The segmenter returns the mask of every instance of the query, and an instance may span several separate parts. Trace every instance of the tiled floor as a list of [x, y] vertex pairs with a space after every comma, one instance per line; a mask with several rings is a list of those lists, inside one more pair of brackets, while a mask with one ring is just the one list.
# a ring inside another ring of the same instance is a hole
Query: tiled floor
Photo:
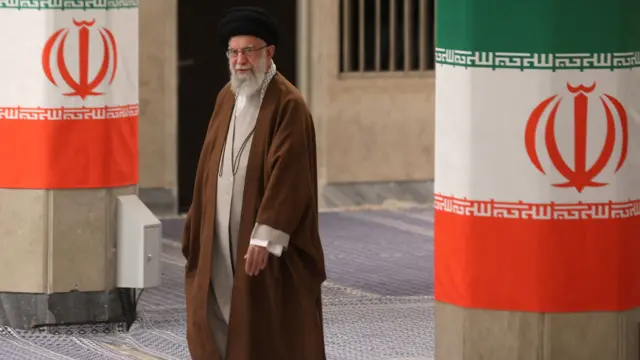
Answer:
[[[325, 313], [326, 343], [329, 360], [433, 360], [433, 317], [431, 296], [433, 292], [433, 214], [428, 208], [407, 209], [329, 213], [321, 214], [321, 232], [324, 244], [329, 280], [325, 286]], [[141, 318], [129, 332], [109, 335], [92, 335], [89, 327], [70, 329], [69, 335], [57, 335], [29, 332], [20, 332], [0, 327], [0, 360], [79, 359], [189, 359], [185, 338], [185, 324], [182, 276], [183, 262], [177, 241], [181, 232], [182, 221], [177, 219], [164, 221], [165, 234], [163, 284], [160, 288], [146, 290], [140, 301]]]

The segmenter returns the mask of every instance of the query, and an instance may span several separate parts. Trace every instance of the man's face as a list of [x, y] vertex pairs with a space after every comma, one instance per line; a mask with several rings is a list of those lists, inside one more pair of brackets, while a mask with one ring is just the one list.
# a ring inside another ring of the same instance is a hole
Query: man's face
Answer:
[[253, 36], [237, 36], [230, 39], [228, 48], [229, 62], [229, 67], [232, 85], [235, 91], [241, 87], [246, 88], [246, 91], [252, 92], [259, 88], [271, 62], [274, 50], [272, 46], [267, 46], [263, 40]]

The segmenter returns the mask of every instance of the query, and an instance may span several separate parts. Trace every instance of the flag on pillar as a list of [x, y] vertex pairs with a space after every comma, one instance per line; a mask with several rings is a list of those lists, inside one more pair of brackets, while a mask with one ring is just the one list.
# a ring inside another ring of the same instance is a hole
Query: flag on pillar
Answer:
[[616, 311], [640, 307], [640, 104], [640, 28], [637, 24], [640, 2], [623, 1], [545, 0], [530, 1], [496, 0], [446, 0], [437, 3], [436, 96], [435, 247], [435, 299], [463, 307], [499, 310], [547, 312]]
[[138, 183], [138, 0], [0, 0], [0, 44], [3, 54], [0, 58], [0, 188], [36, 188], [51, 189], [74, 188], [98, 188], [133, 185]]

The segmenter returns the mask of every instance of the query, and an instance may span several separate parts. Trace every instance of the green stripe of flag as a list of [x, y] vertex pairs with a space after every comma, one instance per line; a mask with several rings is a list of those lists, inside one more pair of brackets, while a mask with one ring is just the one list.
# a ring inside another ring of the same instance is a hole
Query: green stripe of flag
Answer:
[[640, 15], [640, 0], [438, 0], [437, 4], [436, 21], [437, 47], [441, 49], [459, 50], [477, 52], [529, 53], [545, 54], [585, 54], [632, 53], [640, 51], [640, 27], [637, 20]]

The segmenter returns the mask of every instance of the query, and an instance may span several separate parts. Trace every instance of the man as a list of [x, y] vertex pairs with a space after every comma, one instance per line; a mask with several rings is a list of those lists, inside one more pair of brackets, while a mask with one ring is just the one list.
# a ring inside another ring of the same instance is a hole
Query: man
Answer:
[[219, 25], [219, 34], [229, 60], [230, 81], [218, 94], [198, 164], [193, 201], [186, 220], [182, 243], [183, 254], [187, 260], [185, 281], [188, 344], [193, 360], [325, 360], [321, 302], [321, 285], [326, 278], [323, 253], [318, 230], [317, 177], [315, 134], [312, 118], [299, 92], [278, 72], [272, 59], [278, 38], [275, 22], [264, 10], [240, 6], [225, 13]]

